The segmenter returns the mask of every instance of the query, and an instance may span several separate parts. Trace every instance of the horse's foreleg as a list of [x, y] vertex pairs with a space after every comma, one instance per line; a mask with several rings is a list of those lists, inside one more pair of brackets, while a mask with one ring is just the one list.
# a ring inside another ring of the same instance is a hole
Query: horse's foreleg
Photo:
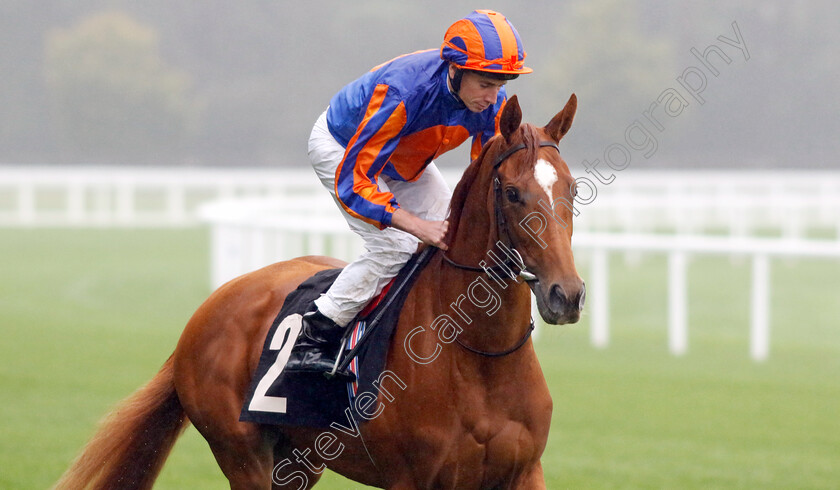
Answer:
[[411, 480], [408, 480], [402, 481], [402, 480], [392, 485], [387, 487], [387, 490], [415, 490], [419, 487]]
[[[275, 448], [274, 465], [272, 473], [272, 489], [282, 489], [305, 490], [313, 488], [322, 475], [324, 468], [320, 462], [316, 465], [320, 471], [313, 471], [308, 467], [300, 463], [301, 453], [297, 455], [293, 452], [294, 447], [289, 444], [282, 444]], [[312, 464], [305, 455], [308, 464]]]
[[545, 481], [541, 462], [537, 462], [530, 470], [525, 472], [515, 481], [511, 488], [515, 489], [540, 490], [547, 488]]

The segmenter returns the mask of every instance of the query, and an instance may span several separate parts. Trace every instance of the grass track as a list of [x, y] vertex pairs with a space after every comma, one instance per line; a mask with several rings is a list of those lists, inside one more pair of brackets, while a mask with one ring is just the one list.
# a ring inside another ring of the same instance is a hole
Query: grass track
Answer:
[[[665, 260], [648, 255], [628, 262], [618, 255], [612, 256], [612, 346], [599, 352], [588, 345], [588, 319], [575, 326], [543, 328], [537, 347], [555, 403], [552, 429], [543, 462], [550, 488], [837, 488], [840, 483], [840, 291], [840, 264], [822, 261], [782, 261], [772, 263], [772, 343], [770, 360], [757, 365], [748, 360], [749, 265], [724, 259], [694, 259], [690, 266], [690, 339], [688, 355], [677, 359], [666, 354]], [[0, 394], [0, 489], [47, 488], [67, 466], [107, 410], [153, 376], [173, 348], [187, 319], [208, 293], [208, 234], [201, 230], [0, 230]], [[191, 427], [175, 447], [156, 489], [228, 488], [204, 440]], [[342, 478], [329, 474], [318, 488], [360, 488]], [[580, 257], [580, 272], [587, 277], [586, 257]]]

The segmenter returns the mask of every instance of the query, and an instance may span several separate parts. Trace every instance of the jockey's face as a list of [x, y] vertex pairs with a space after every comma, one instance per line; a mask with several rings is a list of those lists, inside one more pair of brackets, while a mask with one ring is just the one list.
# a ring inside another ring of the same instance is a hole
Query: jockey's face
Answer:
[[[469, 70], [464, 70], [458, 95], [470, 111], [475, 112], [481, 112], [496, 103], [499, 90], [506, 84], [506, 81], [489, 78]], [[454, 76], [454, 68], [450, 64], [450, 76]]]

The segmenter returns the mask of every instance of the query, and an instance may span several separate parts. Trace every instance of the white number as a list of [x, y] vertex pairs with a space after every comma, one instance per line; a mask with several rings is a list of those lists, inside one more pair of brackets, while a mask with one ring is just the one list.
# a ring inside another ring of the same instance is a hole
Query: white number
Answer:
[[282, 413], [286, 413], [287, 399], [283, 397], [266, 396], [267, 392], [276, 379], [280, 376], [288, 360], [293, 347], [300, 331], [302, 323], [302, 315], [294, 314], [285, 318], [278, 326], [271, 340], [269, 351], [279, 351], [275, 362], [267, 371], [257, 386], [253, 397], [249, 405], [249, 410], [254, 411]]

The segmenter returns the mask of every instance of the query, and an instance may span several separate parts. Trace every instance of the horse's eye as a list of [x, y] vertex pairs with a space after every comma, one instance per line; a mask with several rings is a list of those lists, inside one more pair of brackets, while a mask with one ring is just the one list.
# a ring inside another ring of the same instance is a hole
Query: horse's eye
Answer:
[[520, 202], [520, 196], [519, 191], [515, 188], [511, 187], [507, 187], [509, 188], [506, 188], [506, 196], [507, 200], [511, 203], [516, 203]]

